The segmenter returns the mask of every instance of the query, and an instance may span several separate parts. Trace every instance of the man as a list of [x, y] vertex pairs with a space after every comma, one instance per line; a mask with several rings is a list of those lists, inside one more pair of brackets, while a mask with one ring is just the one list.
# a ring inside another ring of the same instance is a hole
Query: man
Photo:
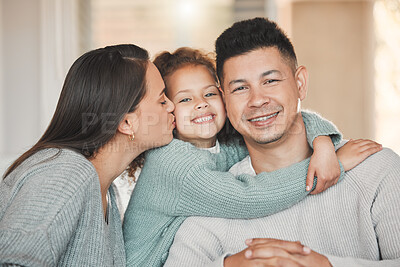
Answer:
[[[371, 156], [358, 166], [346, 173], [344, 181], [318, 195], [310, 195], [303, 201], [289, 209], [269, 217], [247, 220], [193, 217], [186, 220], [178, 231], [165, 266], [308, 266], [323, 267], [400, 266], [400, 161], [400, 157], [387, 148]], [[308, 145], [300, 113], [300, 101], [306, 97], [308, 72], [304, 66], [297, 67], [296, 55], [290, 41], [275, 23], [261, 18], [236, 23], [216, 40], [217, 70], [222, 86], [228, 116], [233, 126], [243, 137], [249, 152], [249, 157], [233, 167], [230, 172], [255, 174], [264, 171], [289, 173], [300, 165], [305, 164], [312, 151]], [[309, 247], [302, 247], [297, 240]]]

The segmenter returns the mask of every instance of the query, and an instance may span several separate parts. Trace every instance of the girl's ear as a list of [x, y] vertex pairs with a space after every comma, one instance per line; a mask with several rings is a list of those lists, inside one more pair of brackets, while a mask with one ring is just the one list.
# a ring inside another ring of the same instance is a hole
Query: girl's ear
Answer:
[[304, 100], [307, 94], [308, 84], [307, 85], [308, 79], [308, 72], [305, 66], [299, 66], [296, 71], [295, 76], [296, 82], [297, 88], [298, 86], [299, 98], [300, 100]]

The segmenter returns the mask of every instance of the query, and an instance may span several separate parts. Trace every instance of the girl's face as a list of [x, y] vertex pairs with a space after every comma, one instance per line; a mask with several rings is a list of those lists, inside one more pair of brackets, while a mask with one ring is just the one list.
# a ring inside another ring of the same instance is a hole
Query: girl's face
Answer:
[[213, 77], [205, 66], [201, 65], [188, 65], [181, 68], [169, 75], [166, 81], [167, 95], [175, 105], [174, 116], [175, 114], [177, 137], [180, 139], [191, 143], [198, 147], [212, 147], [215, 143], [217, 133], [223, 128], [226, 118], [226, 114], [224, 105], [216, 83]]

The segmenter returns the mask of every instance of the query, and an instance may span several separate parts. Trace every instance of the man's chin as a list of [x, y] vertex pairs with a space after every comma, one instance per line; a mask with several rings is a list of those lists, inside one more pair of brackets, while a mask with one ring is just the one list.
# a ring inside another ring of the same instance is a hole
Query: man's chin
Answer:
[[273, 135], [255, 136], [251, 136], [253, 142], [257, 143], [258, 144], [269, 144], [277, 142], [283, 137], [284, 133], [278, 133]]

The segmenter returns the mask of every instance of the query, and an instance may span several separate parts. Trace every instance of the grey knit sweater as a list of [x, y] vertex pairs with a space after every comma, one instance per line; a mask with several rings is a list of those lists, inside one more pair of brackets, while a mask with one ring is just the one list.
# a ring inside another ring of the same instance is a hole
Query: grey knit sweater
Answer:
[[120, 217], [117, 209], [113, 190], [110, 187], [111, 205], [109, 213], [109, 223], [105, 224], [102, 205], [99, 180], [94, 166], [80, 154], [68, 150], [46, 149], [36, 153], [26, 160], [5, 179], [0, 184], [0, 264], [14, 264], [28, 266], [125, 266], [125, 257]]
[[[346, 173], [343, 181], [320, 194], [307, 196], [305, 200], [288, 209], [276, 214], [263, 218], [247, 220], [198, 217], [190, 217], [182, 225], [176, 235], [166, 263], [165, 267], [176, 266], [223, 266], [223, 260], [226, 255], [233, 254], [246, 248], [244, 241], [248, 238], [264, 237], [295, 241], [299, 240], [312, 249], [327, 256], [333, 267], [400, 267], [400, 157], [389, 149], [384, 150], [371, 156], [355, 168]], [[252, 174], [248, 158], [240, 163], [242, 168], [235, 168], [236, 172], [240, 169], [245, 173]], [[307, 160], [277, 171], [286, 172], [307, 162]]]

